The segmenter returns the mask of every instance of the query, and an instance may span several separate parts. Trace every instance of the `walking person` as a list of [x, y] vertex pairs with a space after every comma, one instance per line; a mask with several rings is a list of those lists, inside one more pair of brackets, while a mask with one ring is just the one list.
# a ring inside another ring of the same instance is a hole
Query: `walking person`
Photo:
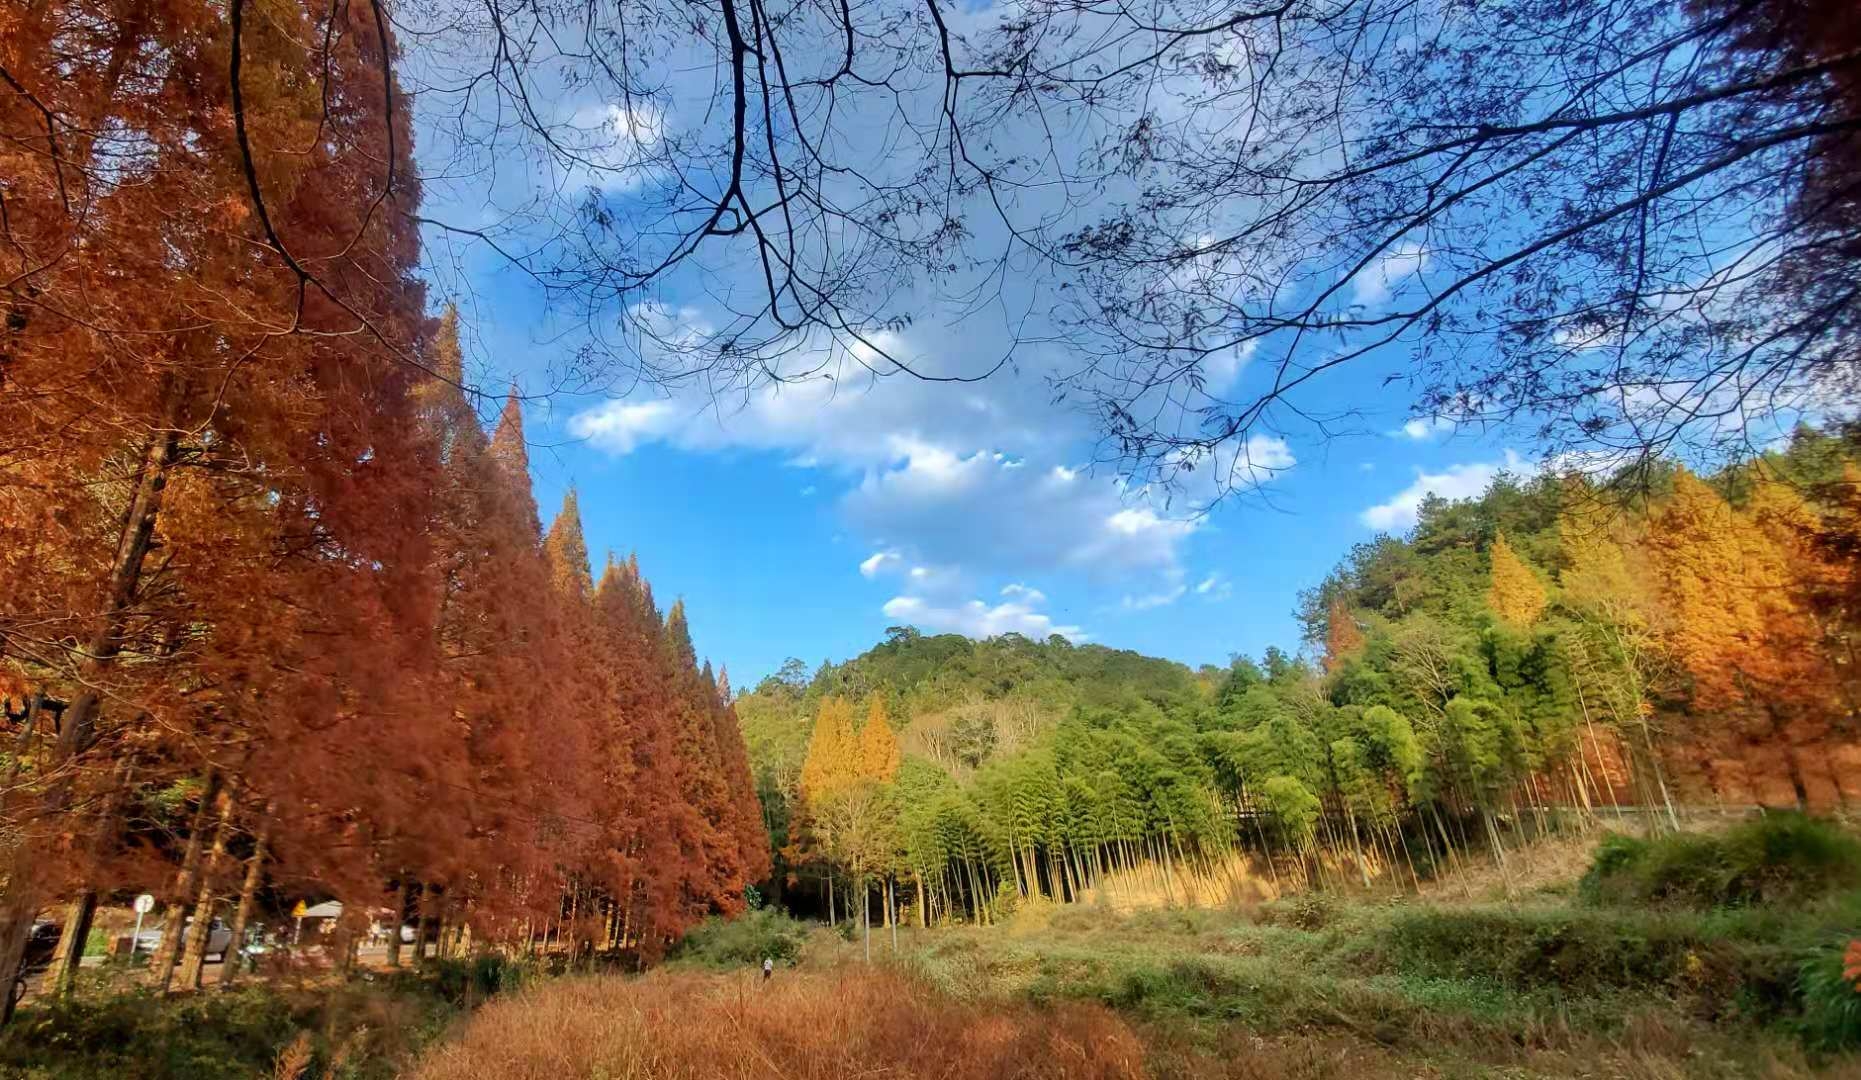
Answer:
[[762, 976], [765, 983], [771, 978], [773, 970], [773, 959], [770, 957], [765, 957], [762, 966]]

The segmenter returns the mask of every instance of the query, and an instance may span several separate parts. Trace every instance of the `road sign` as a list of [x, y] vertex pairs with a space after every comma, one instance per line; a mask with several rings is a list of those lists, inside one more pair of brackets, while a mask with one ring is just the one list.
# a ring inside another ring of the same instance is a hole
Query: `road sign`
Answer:
[[291, 912], [292, 917], [301, 919], [307, 914], [307, 908], [305, 902], [300, 899], [295, 905]]
[[132, 963], [139, 947], [143, 917], [153, 909], [154, 903], [154, 897], [147, 893], [138, 895], [134, 902], [133, 907], [137, 917], [134, 931], [132, 936], [130, 952], [130, 958]]

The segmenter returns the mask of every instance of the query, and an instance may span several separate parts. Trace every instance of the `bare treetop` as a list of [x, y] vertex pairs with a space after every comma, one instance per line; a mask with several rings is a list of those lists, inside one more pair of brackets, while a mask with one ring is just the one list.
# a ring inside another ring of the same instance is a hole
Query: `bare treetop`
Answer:
[[[509, 1], [399, 9], [405, 85], [418, 93], [430, 182], [489, 190], [481, 220], [429, 219], [432, 240], [481, 243], [524, 273], [583, 329], [569, 380], [621, 392], [636, 378], [741, 395], [769, 382], [867, 373], [929, 379], [981, 379], [1039, 349], [1036, 373], [1099, 418], [1107, 455], [1149, 481], [1213, 475], [1217, 493], [1250, 485], [1263, 467], [1245, 451], [1255, 434], [1348, 431], [1377, 377], [1401, 382], [1417, 412], [1448, 423], [1520, 426], [1549, 450], [1582, 450], [1604, 465], [1628, 465], [1665, 450], [1721, 459], [1747, 450], [1754, 419], [1826, 415], [1854, 398], [1855, 246], [1856, 47], [1808, 8], [1773, 3], [1538, 0], [1289, 0], [1266, 2], [1023, 0], [974, 12], [927, 0], [732, 0], [604, 5]], [[914, 355], [907, 328], [923, 320], [991, 320], [1005, 348], [965, 358]]]

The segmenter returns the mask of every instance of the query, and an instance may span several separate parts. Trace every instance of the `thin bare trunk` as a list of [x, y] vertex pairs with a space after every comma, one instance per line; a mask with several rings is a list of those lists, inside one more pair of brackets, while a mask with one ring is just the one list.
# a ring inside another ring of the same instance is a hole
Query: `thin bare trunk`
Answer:
[[[415, 969], [424, 969], [428, 957], [427, 941], [435, 934], [437, 899], [430, 884], [423, 881], [420, 891], [420, 915], [414, 948]], [[547, 929], [545, 935], [545, 946], [547, 946]]]
[[199, 877], [200, 881], [193, 919], [187, 938], [180, 973], [180, 982], [184, 988], [192, 990], [200, 988], [207, 950], [211, 939], [215, 893], [221, 865], [224, 861], [234, 813], [234, 799], [224, 790], [219, 797], [219, 812], [213, 843]]
[[262, 813], [255, 832], [253, 852], [248, 859], [238, 901], [230, 928], [231, 938], [227, 955], [223, 958], [220, 982], [222, 986], [232, 986], [239, 976], [245, 936], [255, 907], [256, 892], [263, 879], [270, 823], [270, 807]]
[[88, 939], [97, 904], [97, 895], [94, 889], [86, 887], [67, 905], [61, 933], [47, 978], [55, 995], [65, 996], [73, 989]]
[[165, 911], [160, 940], [151, 960], [151, 969], [155, 975], [157, 992], [166, 993], [172, 980], [173, 968], [180, 950], [187, 900], [193, 897], [199, 886], [199, 866], [204, 845], [209, 810], [217, 800], [222, 781], [216, 770], [207, 775], [205, 789], [191, 821], [190, 833], [176, 878], [173, 897]]
[[401, 932], [405, 911], [409, 900], [411, 888], [410, 882], [403, 876], [397, 890], [388, 932], [386, 951], [386, 965], [391, 968], [399, 968], [401, 964]]

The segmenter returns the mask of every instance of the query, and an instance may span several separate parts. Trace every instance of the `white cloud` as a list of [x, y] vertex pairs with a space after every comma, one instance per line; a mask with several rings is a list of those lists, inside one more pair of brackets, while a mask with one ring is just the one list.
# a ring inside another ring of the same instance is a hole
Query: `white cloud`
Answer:
[[1126, 610], [1146, 610], [1169, 605], [1174, 603], [1187, 593], [1188, 587], [1182, 583], [1159, 592], [1135, 596], [1128, 595], [1123, 598], [1121, 605]]
[[[1189, 499], [1175, 509], [1153, 492], [1080, 468], [1074, 456], [1092, 435], [1086, 417], [1054, 404], [1037, 349], [1019, 369], [1006, 369], [974, 385], [935, 384], [901, 374], [875, 379], [857, 365], [794, 352], [780, 360], [787, 382], [759, 382], [749, 388], [685, 385], [667, 396], [619, 399], [594, 405], [569, 419], [570, 433], [612, 453], [625, 454], [654, 443], [698, 453], [737, 449], [765, 452], [810, 469], [823, 495], [834, 493], [849, 535], [869, 545], [859, 571], [869, 580], [896, 576], [907, 599], [978, 622], [967, 600], [1008, 581], [1057, 571], [1076, 579], [1116, 580], [1132, 589], [1179, 582], [1186, 543], [1200, 528]], [[982, 367], [975, 342], [927, 323], [879, 337], [878, 346], [928, 375], [973, 374]], [[1284, 440], [1257, 435], [1203, 463], [1197, 480], [1223, 470], [1233, 486], [1256, 486], [1295, 462]], [[637, 305], [628, 316], [651, 329], [650, 339], [696, 342], [715, 332], [697, 311], [661, 305]], [[1005, 606], [1023, 605], [1039, 609], [1026, 597], [1004, 592]], [[884, 369], [876, 353], [865, 359]]]
[[907, 595], [896, 596], [883, 606], [885, 616], [931, 631], [960, 633], [973, 638], [984, 638], [1009, 633], [1018, 633], [1038, 640], [1056, 633], [1076, 643], [1087, 641], [1089, 636], [1078, 626], [1057, 624], [1049, 615], [1036, 609], [1045, 598], [1035, 590], [1028, 590], [1033, 596], [1024, 595], [992, 605], [978, 598], [943, 606], [922, 597]]
[[1208, 575], [1193, 588], [1195, 593], [1211, 602], [1218, 602], [1228, 599], [1232, 594], [1232, 584], [1221, 572], [1215, 572]]
[[1201, 368], [1206, 392], [1215, 395], [1223, 394], [1231, 388], [1257, 351], [1258, 341], [1250, 338], [1237, 347], [1223, 350], [1209, 356], [1203, 360]]
[[1046, 603], [1046, 595], [1039, 590], [1020, 583], [1012, 583], [1002, 588], [1001, 593], [1002, 597], [1020, 598], [1021, 601], [1030, 605], [1040, 605]]
[[1280, 437], [1256, 434], [1241, 442], [1220, 444], [1211, 451], [1184, 452], [1173, 455], [1166, 468], [1172, 483], [1191, 497], [1213, 501], [1230, 493], [1254, 490], [1273, 480], [1298, 463], [1288, 443]]
[[663, 437], [682, 422], [672, 401], [658, 400], [638, 403], [621, 401], [612, 402], [598, 409], [582, 413], [571, 420], [571, 430], [577, 435], [617, 454], [629, 454], [640, 445]]
[[561, 152], [571, 157], [564, 179], [569, 183], [597, 188], [611, 192], [634, 191], [652, 177], [656, 153], [667, 137], [667, 115], [659, 105], [640, 98], [632, 101], [586, 105], [574, 110], [566, 124], [556, 127], [552, 133]]
[[1432, 494], [1451, 501], [1476, 497], [1483, 493], [1500, 471], [1525, 472], [1529, 469], [1516, 453], [1506, 450], [1502, 462], [1455, 464], [1438, 473], [1429, 473], [1418, 470], [1416, 480], [1389, 500], [1368, 508], [1359, 516], [1364, 524], [1379, 531], [1392, 531], [1409, 528], [1416, 523], [1418, 510], [1425, 498]]
[[[956, 386], [895, 374], [875, 376], [848, 353], [801, 349], [769, 362], [779, 381], [752, 375], [752, 386], [684, 383], [670, 396], [636, 395], [600, 403], [577, 414], [568, 423], [570, 433], [612, 453], [626, 454], [651, 441], [690, 451], [742, 448], [783, 453], [793, 464], [827, 468], [866, 469], [889, 465], [911, 449], [946, 452], [958, 459], [986, 446], [1020, 460], [1053, 463], [1091, 433], [1082, 414], [1054, 406], [1037, 354], [1020, 371], [1005, 369], [979, 383]], [[872, 335], [876, 345], [929, 377], [976, 375], [989, 367], [960, 336], [943, 337], [934, 328]], [[719, 330], [694, 309], [644, 303], [628, 310], [627, 318], [648, 340], [670, 341], [673, 352], [703, 347]], [[886, 361], [868, 349], [863, 359], [876, 370], [887, 371]], [[676, 354], [663, 361], [674, 367], [683, 361]]]
[[1353, 303], [1365, 306], [1379, 305], [1389, 300], [1403, 281], [1424, 269], [1428, 261], [1426, 251], [1418, 243], [1404, 242], [1391, 247], [1351, 279]]
[[1195, 521], [1170, 516], [1149, 504], [1140, 493], [1127, 493], [1115, 482], [1057, 465], [1040, 471], [998, 452], [978, 451], [964, 456], [920, 441], [894, 439], [903, 458], [888, 468], [870, 470], [842, 502], [850, 519], [871, 534], [899, 538], [916, 558], [933, 564], [1010, 573], [1068, 568], [1103, 577], [1148, 570], [1165, 571], [1177, 567], [1184, 543], [1197, 529]]
[[889, 565], [901, 563], [901, 556], [895, 551], [887, 551], [875, 552], [859, 564], [859, 571], [861, 575], [869, 579], [874, 578]]
[[1454, 421], [1445, 417], [1438, 416], [1426, 418], [1415, 418], [1408, 421], [1398, 430], [1391, 433], [1392, 436], [1405, 438], [1416, 441], [1429, 441], [1439, 434], [1450, 434], [1458, 427]]

